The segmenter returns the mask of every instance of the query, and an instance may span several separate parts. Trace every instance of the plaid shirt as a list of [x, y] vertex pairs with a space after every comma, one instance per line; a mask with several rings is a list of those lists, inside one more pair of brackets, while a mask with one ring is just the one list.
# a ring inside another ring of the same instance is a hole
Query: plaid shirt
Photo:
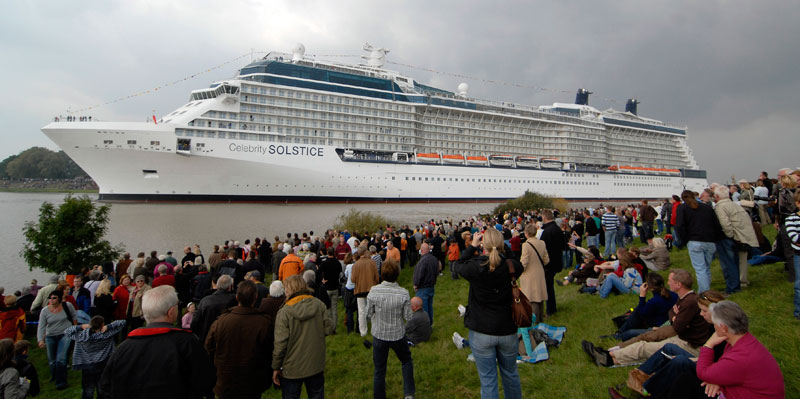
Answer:
[[413, 316], [410, 305], [410, 296], [408, 290], [399, 286], [396, 282], [389, 282], [385, 281], [380, 284], [372, 287], [367, 296], [367, 306], [366, 315], [372, 322], [372, 337], [385, 341], [397, 341], [401, 339], [405, 336], [404, 321], [410, 321]]

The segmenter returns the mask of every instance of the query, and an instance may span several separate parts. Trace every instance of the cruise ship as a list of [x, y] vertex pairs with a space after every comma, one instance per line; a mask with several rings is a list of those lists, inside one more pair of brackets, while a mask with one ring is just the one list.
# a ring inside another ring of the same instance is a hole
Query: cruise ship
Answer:
[[637, 115], [637, 99], [628, 100], [625, 111], [599, 110], [589, 105], [589, 90], [578, 89], [575, 103], [557, 103], [538, 107], [469, 97], [467, 83], [460, 83], [454, 91], [433, 87], [385, 67], [387, 49], [366, 45], [362, 63], [350, 64], [324, 61], [305, 55], [305, 47], [298, 43], [290, 53], [272, 53], [241, 68], [235, 78], [216, 82], [206, 88], [192, 91], [187, 104], [151, 122], [55, 121], [41, 130], [98, 183], [101, 201], [254, 201], [341, 202], [498, 201], [522, 195], [527, 190], [573, 201], [662, 199], [686, 189], [699, 191], [707, 185], [705, 171], [700, 170], [687, 143], [687, 129]]

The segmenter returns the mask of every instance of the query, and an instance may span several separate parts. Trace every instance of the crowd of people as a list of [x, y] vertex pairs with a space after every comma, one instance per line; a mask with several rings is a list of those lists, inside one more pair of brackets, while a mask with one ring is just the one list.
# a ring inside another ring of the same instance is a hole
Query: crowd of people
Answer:
[[[207, 258], [198, 245], [184, 247], [180, 261], [172, 252], [126, 253], [118, 261], [88, 268], [73, 276], [53, 276], [48, 285], [39, 286], [36, 281], [13, 295], [2, 295], [0, 314], [0, 380], [7, 397], [23, 397], [39, 390], [37, 371], [26, 360], [30, 344], [23, 338], [27, 320], [38, 320], [36, 335], [39, 348], [46, 349], [51, 380], [59, 390], [67, 387], [69, 348], [73, 348], [71, 369], [81, 371], [83, 397], [141, 397], [157, 391], [172, 397], [258, 397], [271, 387], [280, 388], [284, 398], [299, 398], [303, 385], [310, 398], [324, 398], [325, 336], [340, 332], [341, 308], [345, 333], [358, 332], [374, 357], [373, 397], [385, 398], [388, 353], [391, 348], [400, 362], [405, 398], [416, 396], [413, 358], [409, 349], [430, 339], [434, 323], [435, 286], [449, 265], [449, 278], [466, 280], [469, 290], [467, 306], [461, 310], [469, 340], [454, 332], [455, 345], [471, 347], [484, 399], [498, 397], [498, 368], [506, 398], [523, 397], [517, 366], [520, 337], [511, 315], [511, 281], [514, 277], [531, 305], [533, 321], [540, 322], [557, 312], [555, 274], [570, 270], [559, 284], [580, 286], [579, 291], [603, 299], [615, 293], [640, 295], [634, 310], [618, 318], [618, 330], [610, 336], [622, 342], [609, 350], [586, 341], [581, 344], [594, 363], [603, 366], [642, 365], [631, 371], [627, 386], [645, 396], [670, 397], [724, 393], [726, 397], [783, 397], [783, 375], [767, 350], [749, 333], [747, 317], [730, 296], [749, 286], [748, 265], [772, 261], [785, 261], [787, 276], [795, 283], [794, 316], [800, 320], [800, 190], [795, 190], [799, 171], [781, 170], [774, 186], [764, 172], [753, 190], [747, 181], [731, 186], [713, 184], [701, 193], [686, 191], [654, 206], [644, 199], [638, 204], [567, 210], [522, 210], [458, 221], [428, 220], [416, 226], [386, 226], [376, 232], [325, 231], [256, 238], [214, 245]], [[710, 261], [718, 256], [725, 281], [725, 293], [711, 290]], [[687, 249], [694, 272], [671, 268], [670, 251]], [[401, 269], [413, 267], [413, 295], [397, 283]], [[763, 225], [774, 222], [779, 234], [772, 246], [760, 231]], [[737, 362], [744, 356], [753, 356], [754, 362]], [[611, 397], [623, 396], [610, 388]], [[637, 237], [644, 247], [633, 245]]]

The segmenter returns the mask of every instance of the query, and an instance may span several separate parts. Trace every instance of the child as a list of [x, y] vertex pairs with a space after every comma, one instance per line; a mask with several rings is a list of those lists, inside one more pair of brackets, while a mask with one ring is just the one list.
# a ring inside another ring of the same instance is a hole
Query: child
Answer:
[[28, 396], [36, 396], [40, 392], [40, 388], [38, 376], [38, 373], [34, 365], [27, 360], [30, 346], [30, 342], [26, 340], [20, 340], [15, 343], [14, 346], [16, 369], [17, 369], [21, 378], [24, 378], [31, 382], [28, 392]]
[[83, 370], [82, 377], [82, 383], [83, 397], [94, 397], [94, 391], [97, 390], [98, 396], [102, 396], [99, 391], [99, 383], [103, 370], [115, 347], [113, 337], [125, 327], [125, 320], [117, 320], [105, 326], [103, 316], [93, 316], [88, 324], [76, 325], [65, 330], [65, 335], [76, 343], [73, 355], [73, 370]]
[[451, 278], [454, 280], [458, 279], [458, 277], [454, 271], [452, 266], [454, 262], [458, 260], [460, 255], [460, 248], [458, 244], [454, 238], [449, 238], [449, 244], [447, 250], [447, 255], [450, 267], [451, 274]]
[[196, 306], [195, 304], [190, 302], [187, 306], [187, 311], [182, 318], [181, 323], [182, 327], [185, 329], [190, 329], [191, 327], [191, 323], [193, 319], [193, 316], [196, 310]]

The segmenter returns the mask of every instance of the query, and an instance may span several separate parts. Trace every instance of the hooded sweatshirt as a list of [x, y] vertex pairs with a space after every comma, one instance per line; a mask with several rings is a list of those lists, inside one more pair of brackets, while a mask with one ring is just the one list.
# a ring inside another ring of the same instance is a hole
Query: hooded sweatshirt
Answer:
[[333, 332], [333, 325], [328, 317], [325, 317], [326, 308], [322, 301], [305, 293], [299, 293], [291, 297], [278, 312], [275, 320], [274, 343], [272, 366], [273, 370], [281, 370], [284, 378], [297, 379], [312, 376], [324, 371], [326, 346], [325, 337]]

